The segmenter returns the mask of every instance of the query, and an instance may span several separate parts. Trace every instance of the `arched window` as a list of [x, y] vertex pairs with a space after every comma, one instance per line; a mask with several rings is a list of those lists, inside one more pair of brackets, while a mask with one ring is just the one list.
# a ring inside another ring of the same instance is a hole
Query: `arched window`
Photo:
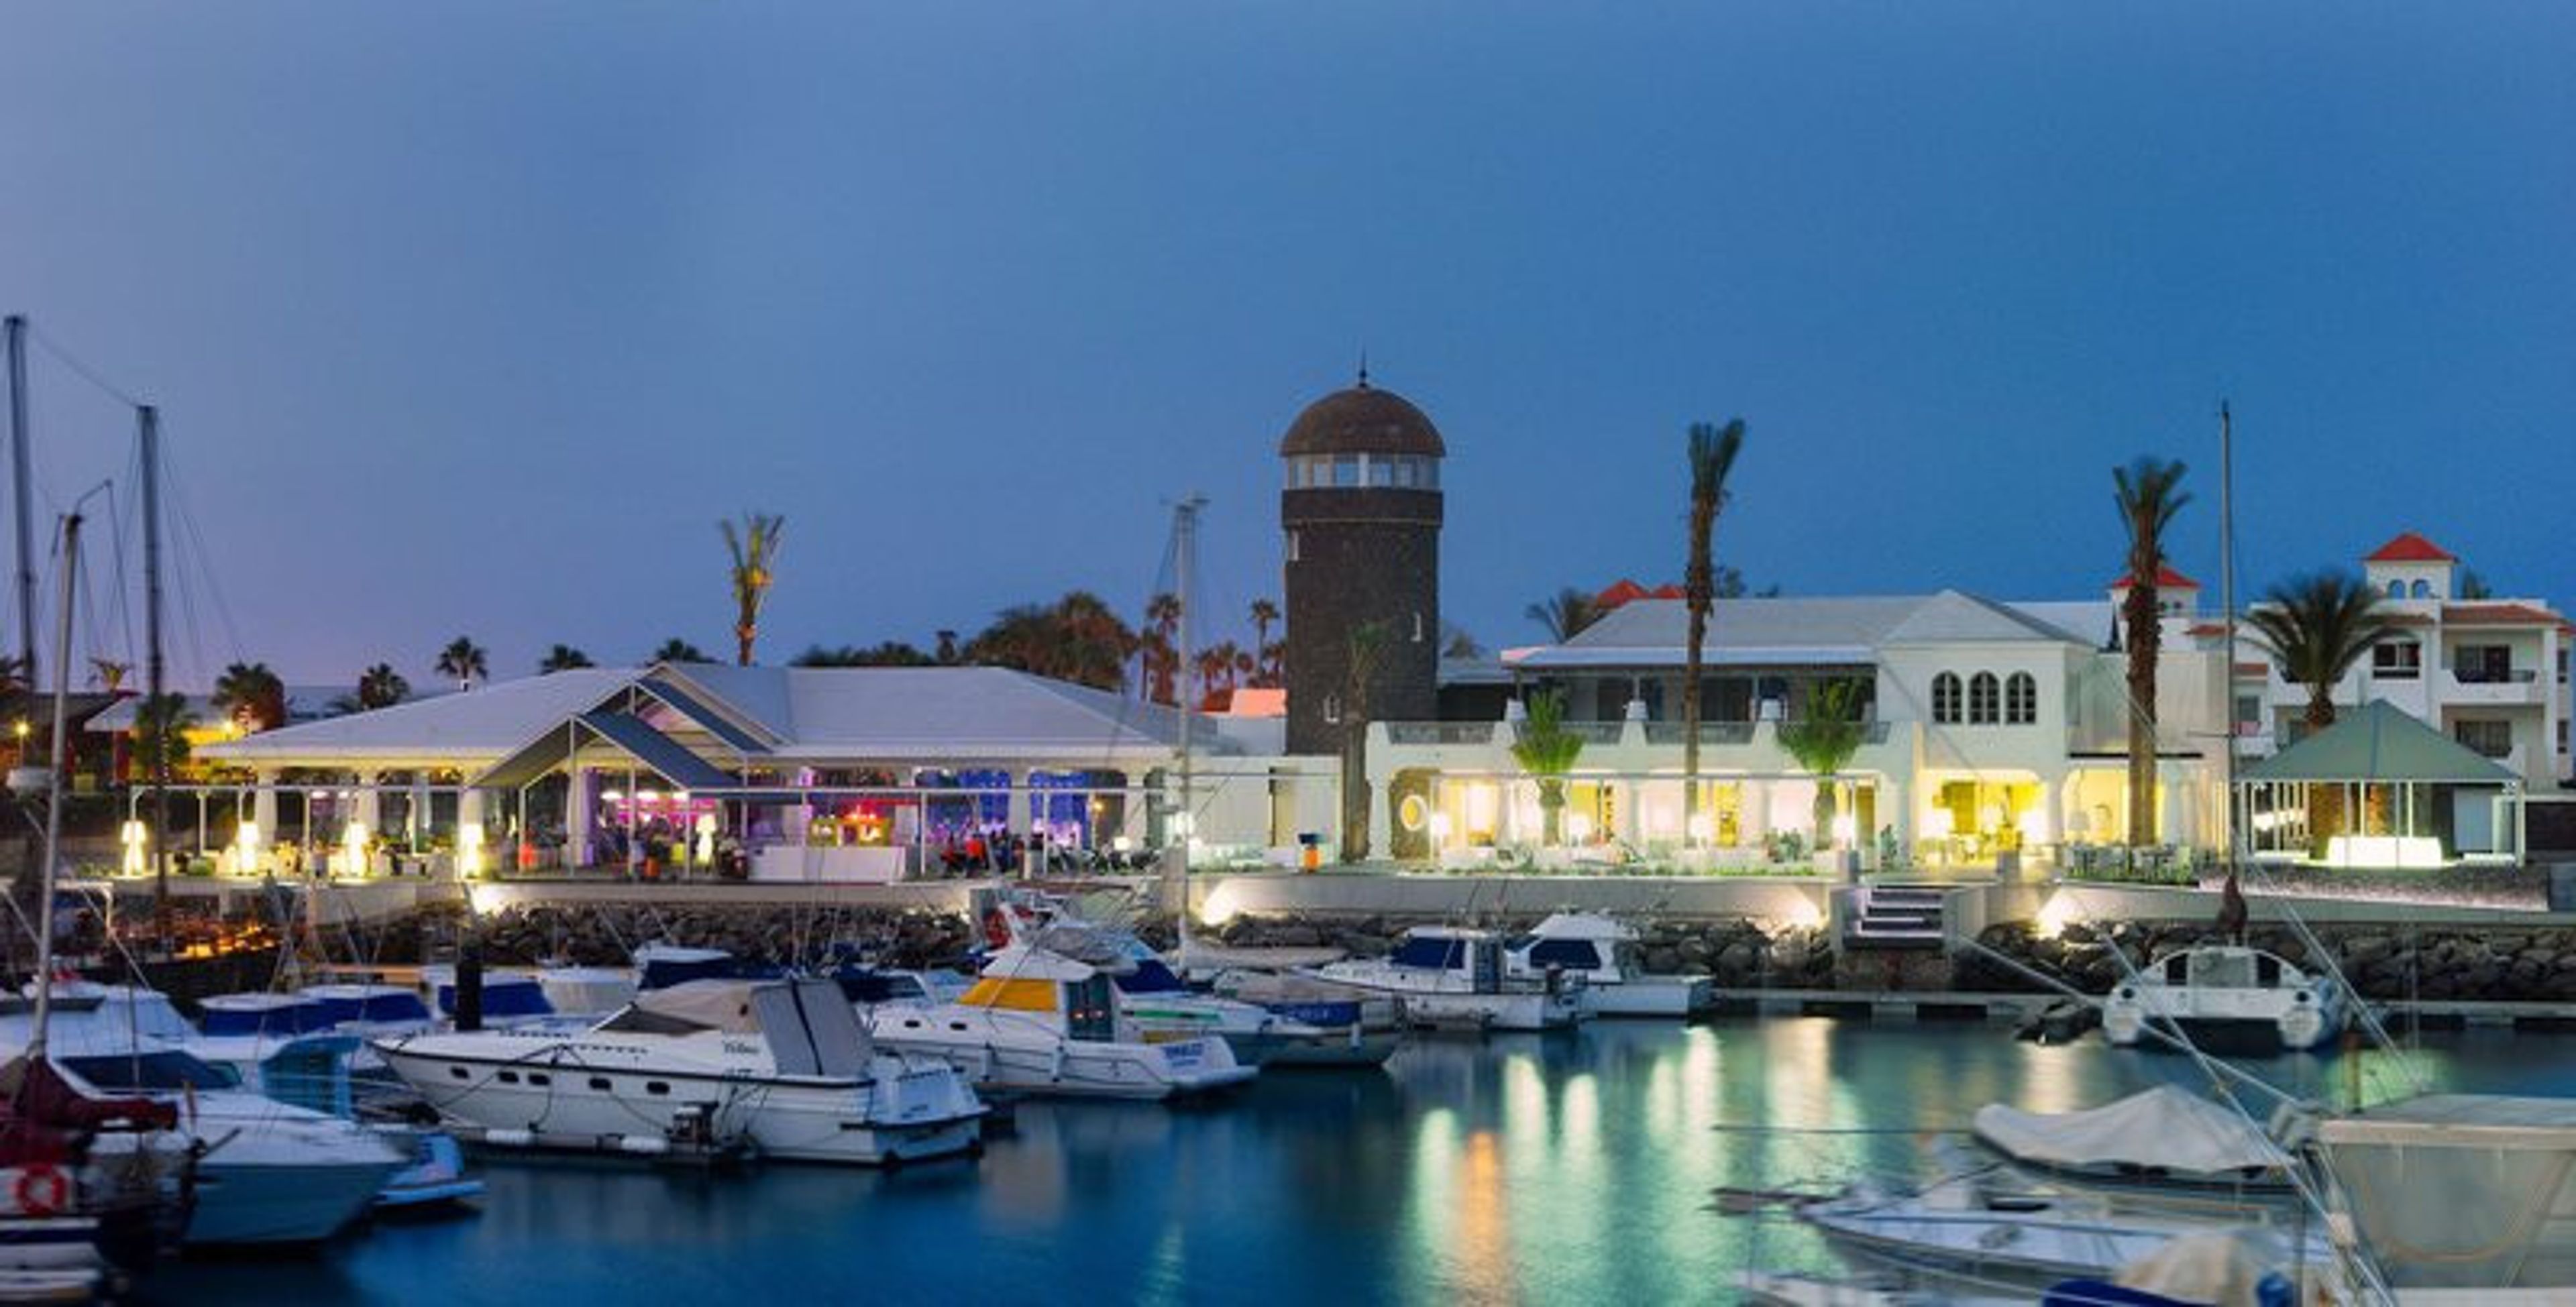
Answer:
[[2392, 580], [2387, 584], [2386, 591], [2388, 598], [2403, 598], [2405, 593], [2404, 582], [2397, 580]]
[[1999, 718], [1999, 680], [1991, 672], [1978, 672], [1970, 678], [1968, 690], [1968, 719], [1971, 724], [1995, 724]]
[[2004, 712], [2006, 724], [2031, 724], [2036, 722], [2036, 679], [2028, 672], [2014, 672], [2006, 679]]
[[2414, 598], [2421, 599], [2430, 597], [2430, 590], [2428, 581], [2419, 579], [2411, 583], [2410, 596]]
[[1932, 683], [1932, 713], [1934, 722], [1940, 724], [1955, 724], [1961, 720], [1961, 681], [1955, 673], [1943, 672], [1936, 675]]

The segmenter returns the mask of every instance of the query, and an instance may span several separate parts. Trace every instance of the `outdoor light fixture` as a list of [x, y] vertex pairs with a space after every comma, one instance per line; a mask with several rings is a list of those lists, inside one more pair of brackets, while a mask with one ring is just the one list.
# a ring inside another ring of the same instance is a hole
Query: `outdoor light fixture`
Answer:
[[344, 875], [355, 876], [362, 875], [365, 871], [368, 830], [364, 823], [353, 820], [346, 825], [343, 834], [343, 849]]
[[1593, 823], [1589, 817], [1579, 813], [1568, 816], [1566, 823], [1567, 831], [1573, 840], [1579, 843], [1589, 840], [1593, 832]]
[[120, 835], [123, 848], [120, 870], [127, 875], [141, 875], [145, 869], [145, 827], [139, 820], [128, 820], [122, 824]]
[[1708, 843], [1714, 841], [1715, 825], [1713, 817], [1707, 813], [1703, 812], [1694, 814], [1688, 818], [1686, 825], [1689, 838], [1698, 843]]
[[461, 879], [476, 879], [482, 875], [485, 867], [484, 845], [486, 836], [481, 822], [465, 822], [459, 826], [457, 838], [457, 872]]
[[713, 863], [714, 858], [714, 846], [717, 824], [715, 816], [710, 813], [701, 813], [696, 818], [694, 824], [696, 850], [694, 859], [701, 864]]
[[233, 851], [236, 872], [247, 874], [256, 868], [258, 862], [261, 831], [257, 821], [244, 820], [238, 824]]
[[1446, 813], [1434, 812], [1428, 818], [1429, 831], [1435, 849], [1447, 843], [1451, 828], [1450, 820]]

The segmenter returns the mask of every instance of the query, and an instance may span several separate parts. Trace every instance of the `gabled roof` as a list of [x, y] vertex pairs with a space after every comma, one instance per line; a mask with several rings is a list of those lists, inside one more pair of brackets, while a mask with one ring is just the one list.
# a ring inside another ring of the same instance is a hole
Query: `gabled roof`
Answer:
[[2457, 562], [2456, 557], [2421, 535], [2408, 530], [2397, 535], [2364, 558], [2364, 562], [2394, 562], [2413, 563], [2436, 562]]
[[[1853, 664], [1872, 663], [1876, 644], [1923, 601], [1920, 597], [1779, 598], [1714, 600], [1703, 654], [1710, 666]], [[1679, 665], [1685, 660], [1688, 614], [1685, 601], [1648, 598], [1623, 603], [1565, 643], [1503, 652], [1505, 665], [1523, 669], [1664, 666]]]
[[[2167, 563], [2159, 566], [2155, 585], [2160, 589], [2197, 590], [2201, 588], [2199, 584]], [[2110, 582], [2109, 587], [2113, 589], [2128, 589], [2132, 579], [2125, 573]]]
[[494, 682], [470, 690], [402, 703], [386, 708], [300, 724], [200, 746], [197, 755], [222, 762], [252, 764], [275, 760], [288, 764], [448, 758], [483, 761], [517, 749], [538, 723], [558, 725], [566, 718], [590, 708], [641, 674], [634, 668], [586, 668]]
[[1631, 579], [1623, 578], [1595, 595], [1592, 602], [1595, 609], [1606, 612], [1638, 599], [1679, 600], [1688, 597], [1682, 587], [1667, 583], [1650, 589]]
[[2519, 779], [2505, 767], [2469, 749], [2416, 718], [2381, 700], [2374, 700], [2350, 712], [2332, 726], [2239, 770], [2238, 781], [2385, 782], [2515, 784]]
[[2087, 641], [2010, 607], [1956, 590], [1944, 590], [1923, 601], [1917, 609], [1882, 639], [1888, 645], [2045, 641], [2090, 645]]

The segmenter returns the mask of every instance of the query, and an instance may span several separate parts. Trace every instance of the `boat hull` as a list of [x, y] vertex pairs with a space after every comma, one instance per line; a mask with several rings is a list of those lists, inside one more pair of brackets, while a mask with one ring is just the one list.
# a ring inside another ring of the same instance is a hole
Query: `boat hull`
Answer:
[[1714, 1005], [1714, 989], [1706, 977], [1660, 976], [1641, 976], [1610, 983], [1592, 983], [1586, 986], [1593, 1013], [1600, 1017], [1685, 1019]]
[[184, 1238], [188, 1246], [318, 1243], [339, 1234], [369, 1210], [395, 1167], [381, 1163], [318, 1164], [304, 1161], [277, 1165], [256, 1161], [227, 1162], [219, 1145], [197, 1165], [195, 1207]]
[[[891, 1120], [871, 1108], [871, 1082], [809, 1077], [766, 1077], [632, 1063], [611, 1068], [531, 1059], [475, 1059], [442, 1049], [380, 1044], [385, 1060], [450, 1118], [485, 1130], [525, 1132], [549, 1138], [590, 1138], [612, 1152], [626, 1138], [666, 1139], [687, 1118], [703, 1113], [719, 1137], [741, 1139], [765, 1158], [866, 1166], [966, 1153], [979, 1142], [985, 1110], [979, 1102], [969, 1110], [930, 1108]], [[530, 1072], [540, 1067], [546, 1083], [532, 1083]], [[506, 1070], [518, 1083], [504, 1083], [497, 1077]]]
[[1151, 1101], [1214, 1091], [1251, 1080], [1259, 1069], [1238, 1062], [1226, 1040], [1211, 1037], [1144, 1042], [1099, 1042], [1066, 1038], [1040, 1023], [1019, 1021], [1009, 1014], [970, 1008], [887, 1005], [871, 1013], [872, 1034], [881, 1047], [913, 1056], [940, 1059], [973, 1081], [978, 1089], [1030, 1095], [1092, 1097]]

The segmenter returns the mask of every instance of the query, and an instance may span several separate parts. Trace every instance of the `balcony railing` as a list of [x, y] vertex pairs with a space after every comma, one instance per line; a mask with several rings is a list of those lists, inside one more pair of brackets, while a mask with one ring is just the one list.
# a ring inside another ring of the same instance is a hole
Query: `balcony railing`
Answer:
[[[1702, 722], [1698, 728], [1701, 746], [1740, 746], [1752, 743], [1755, 727], [1753, 722]], [[1685, 726], [1678, 722], [1647, 722], [1645, 726], [1647, 742], [1651, 745], [1671, 746], [1683, 744], [1686, 739]]]
[[1495, 740], [1496, 724], [1491, 722], [1390, 722], [1385, 725], [1390, 741], [1399, 744], [1424, 745], [1489, 745]]
[[2516, 668], [2499, 669], [2470, 666], [2451, 668], [2453, 678], [2463, 684], [2529, 684], [2537, 679], [2536, 669]]

